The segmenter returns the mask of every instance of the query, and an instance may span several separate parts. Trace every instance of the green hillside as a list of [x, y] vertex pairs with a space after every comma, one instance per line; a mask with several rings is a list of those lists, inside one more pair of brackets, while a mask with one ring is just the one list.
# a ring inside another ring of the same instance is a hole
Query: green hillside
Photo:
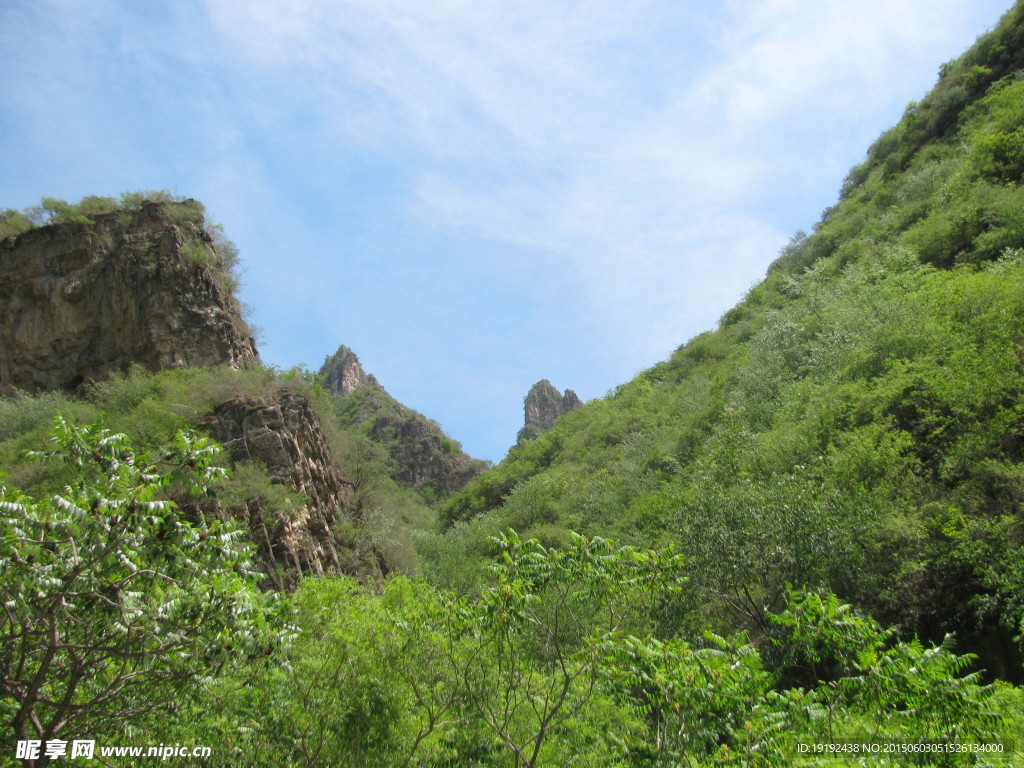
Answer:
[[513, 450], [506, 460], [442, 507], [451, 551], [472, 552], [487, 532], [507, 527], [554, 544], [570, 529], [646, 545], [673, 543], [686, 558], [697, 589], [690, 597], [702, 622], [756, 629], [781, 604], [787, 584], [827, 585], [882, 620], [936, 641], [955, 631], [960, 646], [979, 652], [990, 670], [1021, 680], [1020, 625], [1024, 594], [1024, 400], [1024, 54], [1024, 7], [1019, 4], [963, 57], [944, 66], [937, 86], [872, 146], [864, 163], [850, 171], [838, 203], [826, 211], [812, 234], [798, 233], [742, 303], [726, 313], [717, 329], [694, 338], [659, 365], [559, 421], [553, 430]]

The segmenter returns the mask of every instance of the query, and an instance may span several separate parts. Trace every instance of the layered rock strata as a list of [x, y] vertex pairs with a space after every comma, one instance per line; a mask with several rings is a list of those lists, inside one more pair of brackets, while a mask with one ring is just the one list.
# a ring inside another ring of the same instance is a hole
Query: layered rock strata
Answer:
[[265, 469], [273, 483], [286, 486], [296, 495], [286, 511], [266, 509], [258, 497], [247, 499], [248, 524], [260, 552], [261, 565], [270, 573], [276, 587], [282, 588], [302, 574], [321, 574], [327, 572], [349, 572], [361, 575], [381, 575], [380, 563], [374, 552], [357, 553], [343, 531], [346, 502], [354, 484], [339, 471], [324, 435], [319, 421], [306, 396], [281, 389], [273, 395], [231, 399], [216, 406], [206, 421], [206, 426], [214, 438], [223, 445], [234, 463], [251, 462]]

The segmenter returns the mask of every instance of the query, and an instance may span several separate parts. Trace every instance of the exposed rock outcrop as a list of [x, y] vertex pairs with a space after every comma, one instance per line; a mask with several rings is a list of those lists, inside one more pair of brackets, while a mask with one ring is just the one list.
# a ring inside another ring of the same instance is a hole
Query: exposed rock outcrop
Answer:
[[306, 396], [282, 389], [271, 397], [234, 398], [218, 405], [207, 419], [207, 426], [213, 437], [224, 445], [234, 463], [255, 462], [266, 469], [274, 483], [288, 486], [296, 495], [290, 514], [285, 518], [268, 519], [271, 515], [255, 497], [248, 500], [248, 523], [260, 552], [261, 564], [280, 589], [303, 573], [348, 572], [363, 575], [382, 575], [381, 565], [374, 551], [363, 552], [341, 532], [347, 499], [353, 485], [340, 471], [325, 440], [319, 421]]
[[343, 426], [361, 429], [369, 438], [386, 449], [392, 464], [391, 477], [401, 485], [443, 498], [461, 489], [471, 480], [485, 471], [489, 464], [466, 455], [457, 442], [446, 435], [437, 423], [398, 402], [386, 392], [373, 376], [365, 373], [355, 353], [346, 346], [341, 346], [335, 354], [327, 358], [319, 373], [323, 377], [325, 389], [336, 398], [337, 412]]
[[564, 393], [560, 393], [548, 380], [544, 379], [533, 385], [524, 400], [525, 422], [524, 426], [517, 435], [517, 442], [521, 443], [535, 438], [552, 427], [559, 417], [582, 406], [582, 403], [574, 391], [567, 388]]
[[369, 387], [381, 388], [376, 379], [364, 371], [356, 354], [348, 346], [343, 345], [338, 348], [336, 353], [326, 359], [319, 373], [323, 378], [323, 386], [327, 391], [340, 396], [349, 396], [358, 389]]
[[[226, 365], [237, 367], [260, 364], [255, 342], [232, 292], [231, 272], [221, 255], [234, 248], [205, 226], [202, 206], [193, 201], [153, 202], [31, 229], [17, 237], [0, 241], [0, 392], [62, 390], [79, 391], [85, 384], [138, 364], [151, 370]], [[385, 573], [384, 560], [356, 520], [347, 519], [353, 484], [340, 472], [307, 396], [286, 390], [234, 398], [218, 404], [204, 420], [208, 430], [224, 447], [243, 476], [248, 462], [255, 469], [215, 498], [179, 500], [187, 508], [233, 517], [248, 525], [260, 569], [268, 574], [267, 585], [286, 589], [305, 573], [343, 572], [371, 578]], [[348, 389], [375, 385], [352, 354], [350, 365], [339, 350], [337, 387]]]
[[395, 467], [392, 476], [398, 483], [419, 490], [430, 488], [438, 498], [444, 498], [460, 490], [471, 480], [483, 473], [487, 467], [486, 462], [469, 457], [454, 440], [446, 436], [436, 423], [409, 409], [403, 408], [398, 412], [377, 412], [369, 435], [373, 440], [386, 444]]
[[143, 204], [139, 210], [103, 214], [77, 222], [48, 225], [0, 242], [0, 391], [76, 390], [86, 383], [138, 363], [152, 370], [224, 364], [239, 367], [260, 362], [255, 341], [230, 290], [222, 284], [226, 273], [209, 232], [205, 229], [200, 206], [192, 201]]

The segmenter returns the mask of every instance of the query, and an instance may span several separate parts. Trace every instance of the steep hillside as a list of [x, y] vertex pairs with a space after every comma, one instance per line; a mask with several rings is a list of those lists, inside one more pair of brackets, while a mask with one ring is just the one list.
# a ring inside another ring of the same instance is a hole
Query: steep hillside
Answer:
[[[1021, 678], [1020, 634], [1024, 626], [1024, 187], [1024, 7], [1020, 3], [961, 59], [944, 65], [936, 87], [871, 147], [866, 162], [851, 171], [837, 204], [826, 211], [813, 233], [794, 236], [761, 282], [710, 332], [700, 335], [611, 395], [564, 416], [550, 431], [513, 449], [505, 461], [444, 504], [441, 514], [450, 525], [445, 553], [482, 552], [485, 535], [504, 526], [560, 544], [570, 529], [643, 543], [675, 544], [687, 560], [692, 590], [675, 621], [765, 629], [765, 613], [781, 606], [787, 584], [830, 587], [883, 620], [934, 640], [956, 631], [960, 647], [979, 652], [990, 671]], [[461, 568], [439, 564], [437, 573], [457, 573]]]
[[485, 471], [487, 463], [470, 457], [463, 452], [459, 443], [446, 435], [437, 423], [398, 402], [386, 392], [373, 376], [365, 373], [355, 353], [343, 344], [335, 354], [327, 358], [319, 372], [328, 393], [332, 395], [336, 420], [341, 428], [358, 432], [385, 453], [388, 475], [401, 486], [415, 490], [429, 500], [448, 497]]

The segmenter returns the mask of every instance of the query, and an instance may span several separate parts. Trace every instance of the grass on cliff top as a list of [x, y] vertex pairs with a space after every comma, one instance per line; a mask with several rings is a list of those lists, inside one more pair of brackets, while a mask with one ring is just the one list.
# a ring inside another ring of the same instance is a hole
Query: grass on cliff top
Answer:
[[8, 209], [0, 212], [0, 240], [12, 239], [40, 227], [62, 224], [94, 225], [98, 217], [119, 214], [123, 224], [127, 225], [148, 204], [160, 204], [160, 215], [170, 223], [189, 231], [197, 236], [188, 238], [182, 246], [182, 253], [189, 262], [207, 268], [213, 274], [221, 288], [233, 295], [240, 286], [240, 261], [237, 247], [227, 236], [221, 224], [207, 222], [205, 206], [197, 200], [172, 194], [164, 190], [124, 192], [118, 197], [89, 195], [74, 204], [55, 197], [43, 196], [39, 203], [21, 210]]
[[202, 224], [205, 214], [205, 207], [197, 201], [181, 196], [174, 195], [164, 190], [124, 192], [118, 197], [92, 195], [84, 197], [75, 204], [55, 197], [43, 196], [39, 203], [21, 210], [8, 209], [0, 212], [0, 239], [18, 236], [37, 227], [63, 223], [91, 224], [97, 216], [115, 213], [135, 214], [147, 203], [175, 203], [174, 211], [183, 222]]

